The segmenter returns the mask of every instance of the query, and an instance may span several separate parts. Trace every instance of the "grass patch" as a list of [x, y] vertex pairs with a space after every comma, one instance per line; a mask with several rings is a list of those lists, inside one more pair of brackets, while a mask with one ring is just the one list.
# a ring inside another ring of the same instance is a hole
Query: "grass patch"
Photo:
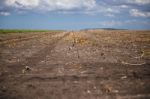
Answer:
[[0, 34], [14, 33], [30, 33], [33, 32], [31, 33], [36, 32], [63, 32], [65, 30], [34, 30], [20, 29], [0, 29]]

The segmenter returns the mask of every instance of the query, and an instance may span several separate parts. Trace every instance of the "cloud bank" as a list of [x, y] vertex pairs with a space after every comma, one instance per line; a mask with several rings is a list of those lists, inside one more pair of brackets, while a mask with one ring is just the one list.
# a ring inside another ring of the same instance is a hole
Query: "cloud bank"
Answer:
[[69, 13], [74, 14], [78, 13], [83, 14], [101, 14], [108, 17], [114, 17], [118, 14], [123, 15], [123, 13], [125, 13], [132, 17], [139, 17], [143, 18], [150, 17], [150, 11], [149, 7], [150, 3], [150, 0], [110, 0], [112, 1], [108, 0], [1, 0], [0, 3], [0, 15], [7, 16], [11, 14], [11, 13], [15, 13], [20, 14], [20, 12], [38, 12], [36, 13], [45, 12], [53, 12], [67, 14]]
[[128, 3], [137, 4], [141, 5], [150, 4], [150, 0], [128, 0]]
[[56, 10], [66, 10], [81, 9], [81, 8], [84, 9], [91, 9], [96, 5], [96, 1], [94, 0], [2, 0], [1, 3], [4, 6], [2, 7], [18, 9], [33, 10], [45, 10], [49, 11]]
[[136, 9], [131, 9], [130, 12], [131, 15], [135, 17], [150, 17], [150, 12], [143, 12]]

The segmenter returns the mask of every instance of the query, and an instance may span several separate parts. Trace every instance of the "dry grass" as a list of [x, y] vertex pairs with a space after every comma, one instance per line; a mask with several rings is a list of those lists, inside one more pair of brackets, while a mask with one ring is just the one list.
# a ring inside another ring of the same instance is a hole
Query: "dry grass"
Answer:
[[86, 45], [90, 43], [90, 40], [87, 38], [89, 37], [83, 36], [84, 34], [80, 32], [81, 33], [73, 32], [71, 33], [70, 34], [68, 37], [64, 38], [65, 41], [76, 44], [81, 45]]
[[143, 50], [144, 56], [145, 57], [150, 57], [150, 49], [145, 49]]

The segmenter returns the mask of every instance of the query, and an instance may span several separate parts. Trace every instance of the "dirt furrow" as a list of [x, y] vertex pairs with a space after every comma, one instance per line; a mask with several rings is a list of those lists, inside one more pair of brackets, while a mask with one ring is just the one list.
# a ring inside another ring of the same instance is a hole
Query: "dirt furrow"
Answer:
[[52, 49], [56, 46], [57, 42], [58, 42], [63, 38], [69, 34], [70, 33], [64, 33], [66, 34], [61, 37], [57, 37], [52, 39], [47, 45], [48, 46], [46, 46], [42, 49], [32, 55], [33, 56], [27, 57], [23, 60], [25, 61], [20, 61], [15, 63], [15, 64], [8, 65], [8, 67], [10, 67], [12, 71], [10, 71], [13, 75], [13, 73], [16, 74], [22, 72], [22, 71], [25, 67], [26, 66], [34, 66], [41, 60], [46, 58], [44, 57], [48, 54], [50, 54]]

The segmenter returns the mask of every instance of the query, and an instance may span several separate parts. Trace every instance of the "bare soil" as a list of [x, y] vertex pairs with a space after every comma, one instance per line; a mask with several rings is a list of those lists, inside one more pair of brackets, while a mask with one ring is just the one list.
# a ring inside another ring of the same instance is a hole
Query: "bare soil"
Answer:
[[87, 31], [72, 32], [52, 33], [45, 33], [9, 34], [0, 34], [0, 99], [149, 99], [150, 97], [150, 35], [150, 31], [140, 31], [106, 30], [89, 30]]

